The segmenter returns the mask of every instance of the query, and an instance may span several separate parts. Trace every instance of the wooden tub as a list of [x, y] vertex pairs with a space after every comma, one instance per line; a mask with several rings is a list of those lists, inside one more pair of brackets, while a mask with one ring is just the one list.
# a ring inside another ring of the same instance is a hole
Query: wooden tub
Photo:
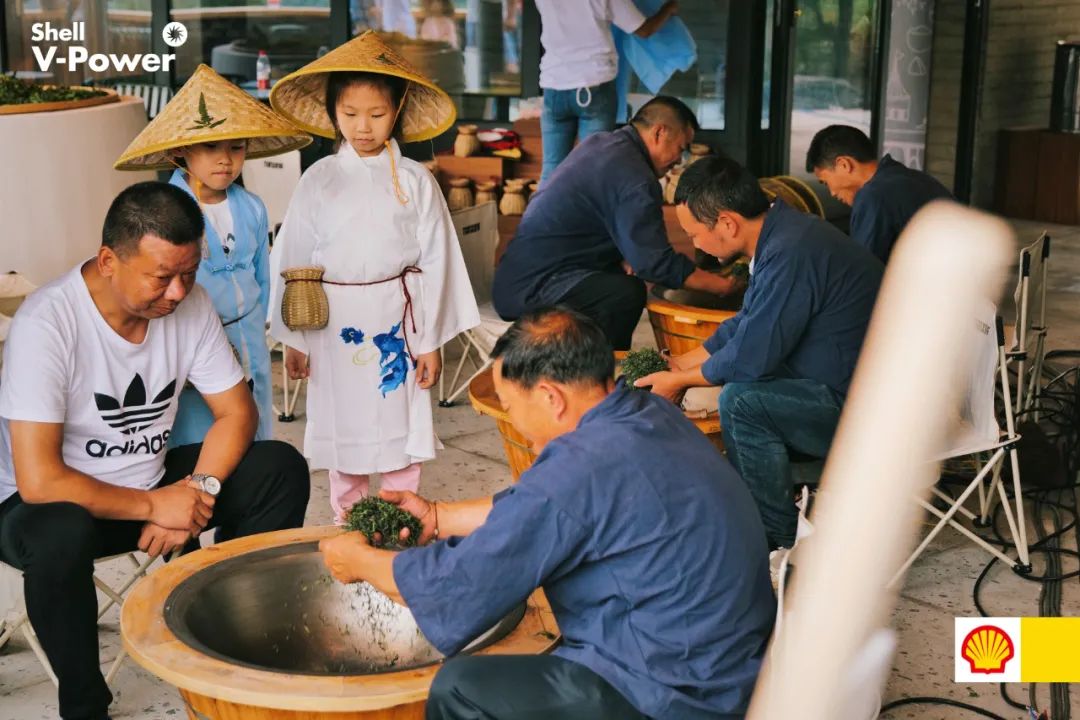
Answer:
[[[472, 380], [469, 386], [469, 397], [474, 409], [481, 414], [491, 417], [496, 421], [513, 478], [516, 482], [523, 472], [529, 468], [536, 458], [529, 442], [512, 424], [508, 415], [503, 409], [494, 388], [493, 369], [489, 368]], [[703, 418], [689, 418], [719, 449], [723, 450], [719, 417], [715, 412]]]

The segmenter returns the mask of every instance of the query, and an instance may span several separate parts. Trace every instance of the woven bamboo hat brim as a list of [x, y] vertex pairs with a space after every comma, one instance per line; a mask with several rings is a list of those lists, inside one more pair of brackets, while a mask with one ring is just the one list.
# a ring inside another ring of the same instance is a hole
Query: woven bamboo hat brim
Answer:
[[456, 118], [456, 108], [447, 93], [421, 74], [396, 51], [375, 33], [369, 30], [282, 79], [271, 89], [270, 102], [274, 109], [303, 130], [328, 138], [336, 138], [335, 129], [326, 111], [325, 103], [328, 75], [333, 72], [367, 72], [404, 78], [409, 83], [400, 119], [401, 136], [404, 142], [422, 141], [438, 136], [452, 126]]
[[166, 106], [144, 129], [129, 146], [113, 166], [119, 170], [161, 170], [175, 167], [168, 150], [200, 143], [247, 138], [246, 159], [253, 159], [275, 155], [304, 147], [312, 142], [312, 138], [203, 63]]

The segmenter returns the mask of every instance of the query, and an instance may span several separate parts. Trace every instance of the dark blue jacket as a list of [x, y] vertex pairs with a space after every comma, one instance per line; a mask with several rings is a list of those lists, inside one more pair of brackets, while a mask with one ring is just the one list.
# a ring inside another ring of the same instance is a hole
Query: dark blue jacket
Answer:
[[503, 318], [516, 318], [528, 309], [556, 303], [587, 276], [599, 272], [622, 273], [621, 263], [625, 259], [640, 279], [679, 289], [695, 268], [691, 260], [673, 250], [668, 240], [663, 219], [661, 190], [642, 139], [631, 125], [617, 130], [592, 134], [574, 149], [531, 200], [516, 233], [496, 268], [493, 291], [494, 307]]
[[647, 716], [664, 720], [731, 720], [744, 717], [774, 621], [775, 602], [769, 579], [767, 543], [759, 513], [745, 483], [705, 437], [672, 403], [646, 392], [620, 387], [584, 416], [575, 430], [552, 441], [516, 485], [497, 495], [486, 522], [472, 534], [401, 552], [392, 563], [396, 584], [426, 638], [444, 653], [454, 654], [542, 586], [564, 637], [554, 654], [594, 670]]
[[868, 249], [883, 262], [887, 262], [897, 238], [915, 213], [926, 204], [935, 199], [952, 199], [952, 195], [938, 180], [923, 172], [908, 168], [886, 154], [881, 160], [873, 177], [856, 193], [853, 203], [850, 224], [850, 235], [857, 242]]
[[829, 223], [817, 217], [797, 211], [777, 200], [767, 214], [754, 256], [754, 268], [741, 311], [720, 325], [704, 345], [711, 355], [701, 369], [706, 379], [714, 385], [782, 378], [813, 379], [842, 396], [846, 394], [869, 321], [884, 270], [882, 263]]

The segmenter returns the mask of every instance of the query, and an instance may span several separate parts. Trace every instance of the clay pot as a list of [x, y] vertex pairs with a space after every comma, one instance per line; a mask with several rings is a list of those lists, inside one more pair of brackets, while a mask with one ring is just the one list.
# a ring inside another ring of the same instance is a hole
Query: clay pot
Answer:
[[458, 157], [468, 157], [477, 153], [481, 149], [481, 144], [477, 136], [477, 126], [470, 124], [462, 124], [458, 126], [458, 134], [455, 140], [454, 147], [454, 155]]
[[496, 183], [493, 181], [483, 181], [476, 184], [476, 189], [475, 204], [480, 205], [489, 202], [493, 202], [497, 201]]
[[451, 188], [447, 197], [447, 203], [448, 207], [451, 212], [471, 207], [474, 205], [473, 193], [471, 189], [471, 180], [467, 178], [455, 178], [450, 180], [450, 184]]
[[504, 188], [504, 193], [499, 205], [499, 209], [502, 214], [510, 216], [523, 214], [525, 210], [526, 204], [523, 185], [517, 184], [512, 184], [508, 182]]

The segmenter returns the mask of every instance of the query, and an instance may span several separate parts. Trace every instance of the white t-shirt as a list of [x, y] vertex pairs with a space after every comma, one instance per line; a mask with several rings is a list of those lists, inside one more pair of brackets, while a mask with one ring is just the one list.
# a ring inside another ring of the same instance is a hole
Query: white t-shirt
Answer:
[[80, 271], [80, 266], [30, 295], [18, 310], [6, 342], [0, 384], [0, 502], [16, 492], [8, 426], [9, 420], [64, 424], [63, 457], [65, 465], [109, 484], [144, 489], [154, 487], [163, 476], [166, 444], [175, 417], [180, 390], [188, 378], [203, 395], [224, 392], [244, 378], [228, 344], [223, 327], [205, 290], [197, 284], [171, 315], [150, 321], [144, 341], [136, 345], [119, 336], [107, 323], [94, 304]]
[[616, 79], [618, 60], [610, 25], [614, 25], [628, 34], [634, 32], [647, 20], [631, 0], [535, 0], [541, 16], [542, 31], [541, 41], [545, 51], [540, 65], [540, 86], [547, 89], [568, 90], [594, 86]]
[[234, 222], [228, 199], [215, 204], [202, 204], [201, 208], [220, 241], [224, 254], [228, 257], [235, 248]]

